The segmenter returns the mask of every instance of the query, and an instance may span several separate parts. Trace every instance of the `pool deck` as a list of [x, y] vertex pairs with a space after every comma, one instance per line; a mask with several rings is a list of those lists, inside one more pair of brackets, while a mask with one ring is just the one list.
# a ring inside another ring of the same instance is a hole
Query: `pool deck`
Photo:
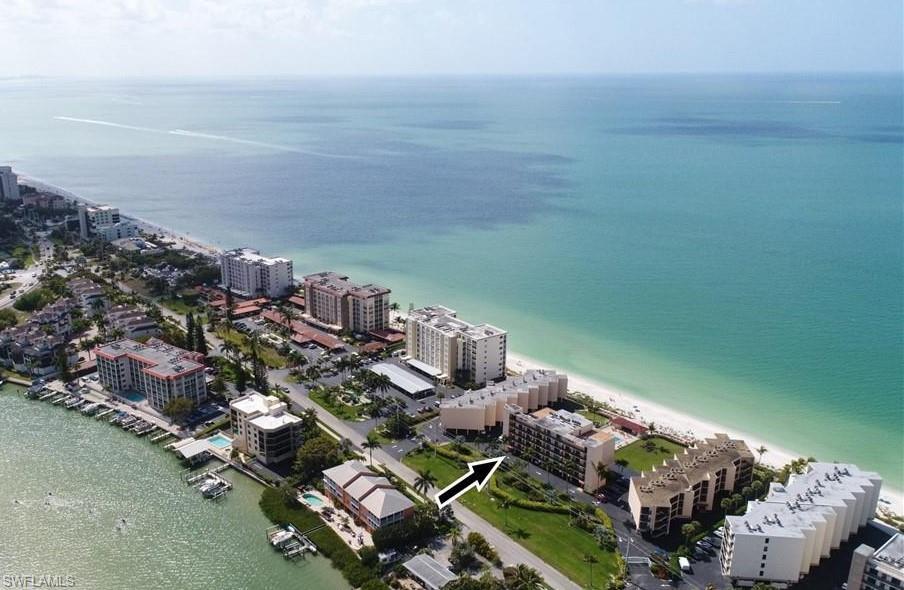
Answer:
[[[296, 497], [298, 501], [318, 514], [331, 529], [351, 548], [356, 551], [366, 546], [374, 546], [371, 535], [364, 527], [356, 525], [352, 516], [342, 509], [335, 506], [326, 496], [314, 489], [298, 490]], [[319, 506], [315, 506], [309, 503], [302, 495], [309, 494], [315, 496], [323, 503]], [[327, 507], [333, 508], [333, 515], [327, 519], [322, 510]]]

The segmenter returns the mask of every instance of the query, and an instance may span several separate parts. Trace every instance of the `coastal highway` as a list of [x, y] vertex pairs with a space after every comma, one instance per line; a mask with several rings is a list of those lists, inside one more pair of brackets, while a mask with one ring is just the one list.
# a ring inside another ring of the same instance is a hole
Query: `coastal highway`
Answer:
[[[579, 586], [522, 546], [477, 515], [477, 514], [455, 501], [454, 508], [456, 516], [465, 528], [479, 532], [495, 547], [503, 563], [508, 564], [523, 563], [537, 570], [552, 588], [564, 590], [580, 590]], [[348, 439], [359, 448], [366, 438], [342, 421], [323, 409], [306, 395], [297, 385], [288, 380], [288, 369], [269, 372], [271, 383], [277, 383], [288, 388], [290, 398], [296, 405], [317, 410], [318, 420], [342, 437]], [[413, 486], [418, 474], [382, 449], [375, 449], [373, 453], [374, 459], [382, 463], [409, 484]]]

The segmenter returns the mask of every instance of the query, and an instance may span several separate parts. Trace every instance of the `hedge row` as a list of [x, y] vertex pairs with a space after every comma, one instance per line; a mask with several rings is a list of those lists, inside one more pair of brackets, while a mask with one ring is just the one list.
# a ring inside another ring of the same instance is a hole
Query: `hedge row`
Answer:
[[435, 445], [432, 447], [438, 455], [450, 459], [459, 463], [464, 464], [478, 459], [478, 457], [459, 453], [445, 446]]
[[494, 477], [489, 484], [489, 490], [491, 494], [501, 500], [507, 501], [512, 505], [523, 509], [548, 512], [564, 514], [571, 514], [571, 509], [566, 505], [557, 505], [541, 502], [533, 501], [517, 497], [502, 489], [498, 485]]
[[[362, 564], [357, 555], [330, 527], [324, 527], [307, 535], [317, 546], [319, 552], [330, 559], [334, 567], [340, 570], [345, 578], [356, 589], [366, 584], [370, 590], [388, 590], [388, 586], [380, 580], [378, 573]], [[276, 524], [291, 524], [301, 531], [322, 525], [323, 521], [314, 512], [295, 502], [288, 504], [280, 489], [266, 488], [263, 492], [259, 504], [266, 517]]]

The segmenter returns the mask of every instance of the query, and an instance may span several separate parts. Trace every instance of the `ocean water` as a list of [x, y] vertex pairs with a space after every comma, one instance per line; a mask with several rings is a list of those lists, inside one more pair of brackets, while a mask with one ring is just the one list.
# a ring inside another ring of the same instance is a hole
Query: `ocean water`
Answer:
[[898, 76], [799, 76], [734, 77], [506, 78], [87, 81], [45, 80], [7, 81], [0, 83], [0, 157], [28, 174], [224, 247], [251, 245], [268, 253], [292, 256], [299, 274], [330, 268], [389, 285], [401, 306], [443, 303], [469, 320], [490, 322], [509, 330], [512, 350], [722, 423], [821, 459], [851, 461], [883, 472], [892, 488], [904, 489], [904, 449], [902, 161], [904, 146], [902, 79]]
[[232, 470], [222, 474], [235, 485], [224, 500], [213, 503], [179, 480], [181, 468], [174, 455], [115, 427], [47, 403], [27, 400], [9, 385], [0, 388], [0, 514], [4, 515], [0, 535], [0, 569], [5, 583], [14, 584], [12, 576], [71, 576], [71, 587], [98, 590], [129, 588], [134, 590], [235, 588], [342, 589], [350, 587], [325, 557], [311, 557], [291, 563], [270, 547], [264, 534], [270, 523], [257, 506], [263, 486]]

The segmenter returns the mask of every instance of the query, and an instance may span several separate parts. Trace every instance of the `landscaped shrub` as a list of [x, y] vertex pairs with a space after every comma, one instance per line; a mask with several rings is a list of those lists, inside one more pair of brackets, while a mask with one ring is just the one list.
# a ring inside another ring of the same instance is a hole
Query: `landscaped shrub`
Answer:
[[568, 506], [528, 500], [516, 497], [499, 487], [495, 479], [491, 479], [489, 485], [489, 490], [491, 494], [499, 499], [508, 501], [511, 505], [525, 509], [565, 514], [569, 514], [571, 510]]

